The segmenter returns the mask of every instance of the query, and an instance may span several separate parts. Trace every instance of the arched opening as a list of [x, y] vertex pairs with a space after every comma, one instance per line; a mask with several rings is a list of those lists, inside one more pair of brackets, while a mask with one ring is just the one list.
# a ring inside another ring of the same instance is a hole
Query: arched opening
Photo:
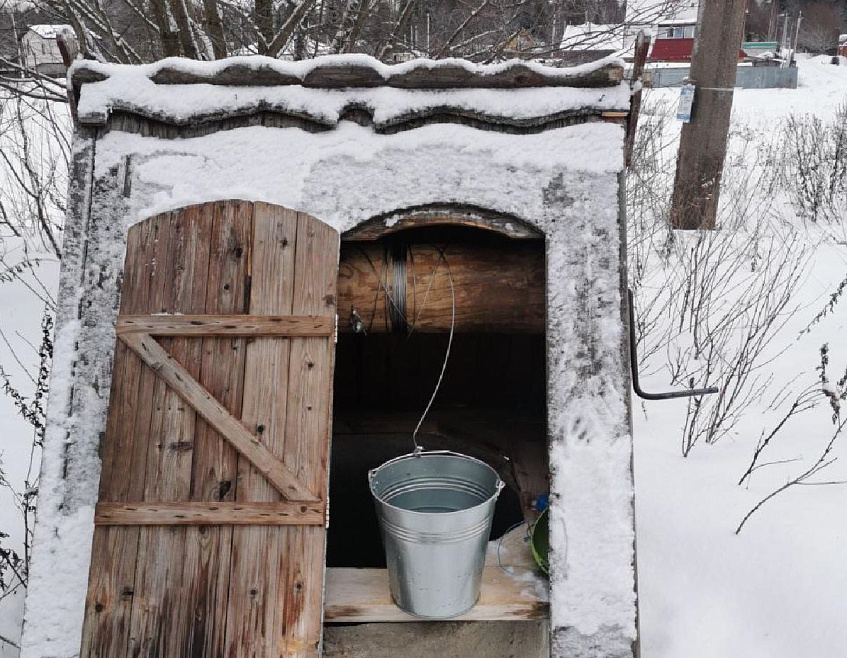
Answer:
[[497, 504], [491, 537], [495, 540], [517, 525], [534, 519], [533, 501], [548, 489], [546, 434], [545, 262], [543, 237], [523, 228], [519, 235], [463, 222], [459, 212], [453, 224], [443, 220], [418, 223], [406, 215], [380, 234], [372, 224], [365, 232], [361, 227], [342, 237], [338, 292], [339, 335], [336, 353], [332, 458], [330, 488], [331, 512], [327, 558], [327, 567], [384, 567], [385, 563], [374, 507], [367, 484], [367, 470], [413, 449], [413, 433], [431, 399], [432, 404], [417, 433], [417, 443], [427, 449], [450, 449], [482, 459], [496, 469], [507, 484]]

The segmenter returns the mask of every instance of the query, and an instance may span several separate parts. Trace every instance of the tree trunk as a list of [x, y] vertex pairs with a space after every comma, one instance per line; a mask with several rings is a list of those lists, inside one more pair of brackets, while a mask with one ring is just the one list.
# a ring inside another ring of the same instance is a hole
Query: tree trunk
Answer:
[[221, 59], [227, 56], [226, 43], [223, 31], [222, 23], [216, 0], [204, 0], [205, 23], [206, 31], [211, 42], [215, 59]]

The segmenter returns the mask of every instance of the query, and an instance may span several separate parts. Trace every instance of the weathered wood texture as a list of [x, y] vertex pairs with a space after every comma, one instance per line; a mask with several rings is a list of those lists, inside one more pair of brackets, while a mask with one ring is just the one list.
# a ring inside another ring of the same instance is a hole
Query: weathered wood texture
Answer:
[[116, 330], [117, 335], [132, 333], [145, 333], [154, 336], [290, 336], [331, 336], [334, 326], [334, 319], [324, 316], [259, 316], [227, 315], [139, 315], [137, 316], [122, 316], [118, 319]]
[[672, 228], [687, 230], [711, 230], [716, 227], [722, 177], [724, 169], [732, 109], [739, 50], [742, 41], [747, 3], [740, 0], [728, 0], [724, 2], [704, 2], [698, 14], [697, 35], [694, 43], [689, 80], [695, 87], [690, 121], [682, 123], [673, 192], [669, 212], [669, 223]]
[[177, 503], [98, 503], [95, 512], [95, 525], [155, 526], [178, 525], [323, 525], [325, 521], [325, 507], [321, 504], [305, 504], [301, 502], [280, 501], [272, 503], [205, 503], [199, 502]]
[[[386, 245], [370, 243], [348, 244], [343, 245], [339, 272], [338, 293], [340, 313], [345, 316], [355, 309], [369, 333], [388, 331], [448, 332], [453, 324], [456, 332], [528, 332], [543, 333], [546, 315], [544, 254], [542, 241], [521, 241], [497, 245], [467, 244], [404, 244], [396, 241]], [[351, 331], [351, 322], [339, 322], [340, 331]]]
[[317, 499], [296, 477], [281, 461], [277, 460], [257, 437], [246, 429], [241, 422], [185, 369], [173, 358], [147, 333], [128, 333], [119, 336], [167, 385], [185, 401], [240, 454], [247, 459], [281, 492], [291, 500], [313, 501]]
[[[623, 69], [620, 63], [612, 62], [593, 69], [541, 67], [514, 60], [508, 67], [494, 66], [487, 69], [462, 62], [436, 62], [421, 60], [397, 67], [385, 66], [374, 59], [368, 64], [352, 63], [333, 58], [316, 61], [307, 71], [296, 63], [292, 66], [269, 58], [262, 64], [253, 63], [249, 66], [236, 60], [203, 70], [197, 67], [187, 68], [178, 60], [164, 60], [148, 76], [155, 84], [206, 84], [230, 86], [276, 86], [299, 85], [318, 88], [367, 88], [383, 86], [407, 89], [517, 88], [556, 86], [581, 87], [606, 87], [615, 85], [623, 79]], [[73, 69], [72, 84], [76, 89], [83, 84], [109, 79], [109, 71], [96, 63], [85, 63]]]
[[[334, 568], [327, 570], [327, 590], [325, 612], [327, 621], [356, 623], [373, 622], [413, 622], [421, 619], [404, 612], [393, 603], [390, 593], [387, 569], [364, 569]], [[509, 572], [498, 566], [484, 567], [479, 601], [469, 612], [453, 619], [457, 621], [505, 620], [529, 620], [547, 618], [548, 604], [537, 596], [532, 585], [533, 569], [524, 567], [509, 567]]]
[[[169, 139], [197, 137], [244, 127], [298, 128], [311, 133], [324, 132], [334, 129], [339, 123], [322, 116], [312, 115], [308, 116], [283, 104], [274, 107], [264, 103], [246, 108], [233, 115], [218, 111], [194, 113], [187, 117], [119, 101], [115, 101], [108, 112], [95, 111], [80, 117], [80, 125], [100, 127], [102, 135], [112, 131], [126, 132]], [[351, 107], [341, 113], [339, 120], [348, 120], [371, 127], [376, 134], [394, 134], [434, 124], [457, 124], [480, 130], [516, 135], [535, 134], [568, 126], [600, 121], [624, 124], [626, 119], [594, 108], [569, 109], [536, 117], [518, 117], [475, 112], [447, 104], [432, 107], [419, 111], [412, 111], [384, 121], [375, 121], [373, 108], [361, 108], [351, 103]]]
[[130, 229], [109, 415], [102, 448], [103, 464], [81, 656], [315, 656], [319, 650], [322, 607], [327, 459], [328, 455], [338, 234], [310, 216], [267, 205], [236, 201], [199, 205], [153, 217]]
[[396, 232], [413, 228], [444, 226], [462, 226], [501, 234], [514, 239], [543, 239], [542, 233], [515, 216], [490, 211], [485, 209], [456, 204], [452, 205], [437, 205], [436, 204], [405, 209], [401, 212], [382, 215], [361, 224], [344, 234], [344, 241], [373, 241]]
[[[117, 96], [106, 105], [88, 108], [78, 116], [78, 124], [144, 134], [186, 138], [245, 126], [296, 127], [312, 132], [331, 130], [343, 119], [371, 127], [376, 133], [391, 134], [435, 123], [455, 123], [479, 129], [516, 134], [527, 134], [594, 121], [626, 121], [626, 107], [611, 113], [602, 109], [602, 89], [616, 87], [624, 77], [621, 63], [608, 62], [597, 67], [561, 68], [540, 66], [514, 60], [509, 65], [475, 66], [466, 62], [421, 60], [400, 66], [387, 66], [375, 60], [346, 60], [342, 58], [321, 58], [304, 67], [302, 61], [291, 64], [270, 59], [262, 61], [257, 58], [249, 65], [236, 61], [226, 61], [207, 68], [194, 66], [187, 68], [176, 60], [165, 60], [147, 72], [149, 80], [167, 93], [172, 85], [212, 85], [232, 88], [236, 98], [238, 88], [246, 86], [255, 88], [299, 86], [319, 91], [351, 90], [357, 92], [382, 86], [403, 90], [444, 91], [474, 89], [519, 89], [549, 87], [598, 88], [598, 100], [581, 107], [550, 108], [535, 116], [470, 108], [460, 99], [443, 94], [433, 96], [433, 103], [411, 109], [389, 118], [380, 118], [375, 101], [369, 102], [355, 97], [335, 115], [282, 98], [253, 99], [226, 109], [196, 108], [189, 113], [169, 111], [163, 104], [158, 107]], [[97, 63], [82, 63], [72, 71], [72, 101], [78, 103], [83, 85], [107, 81], [114, 71]]]
[[636, 39], [635, 54], [631, 76], [631, 83], [633, 91], [629, 113], [627, 119], [624, 146], [624, 162], [628, 168], [631, 164], [641, 103], [644, 72], [644, 68], [650, 47], [651, 39], [646, 30], [640, 30]]

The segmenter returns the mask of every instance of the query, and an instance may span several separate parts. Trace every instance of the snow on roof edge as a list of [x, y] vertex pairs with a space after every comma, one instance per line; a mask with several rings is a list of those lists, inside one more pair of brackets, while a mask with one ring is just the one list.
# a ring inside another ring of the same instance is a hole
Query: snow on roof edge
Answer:
[[37, 25], [32, 25], [27, 28], [42, 38], [47, 39], [53, 39], [57, 38], [58, 34], [64, 31], [73, 31], [72, 25], [64, 24], [35, 24]]
[[[286, 61], [258, 55], [238, 56], [209, 62], [173, 57], [142, 65], [108, 64], [90, 60], [76, 60], [68, 73], [74, 83], [84, 84], [95, 80], [87, 79], [84, 73], [92, 73], [101, 79], [121, 75], [141, 76], [151, 79], [166, 71], [198, 77], [207, 81], [223, 73], [231, 67], [246, 68], [256, 72], [265, 71], [292, 78], [290, 84], [301, 82], [310, 74], [321, 69], [356, 68], [375, 74], [385, 84], [390, 85], [393, 79], [424, 71], [460, 70], [483, 83], [488, 78], [513, 72], [517, 69], [535, 75], [541, 83], [535, 86], [559, 85], [595, 74], [605, 67], [623, 70], [624, 61], [617, 57], [609, 57], [572, 67], [552, 67], [537, 62], [515, 59], [495, 64], [476, 64], [463, 59], [447, 58], [438, 60], [418, 59], [398, 64], [386, 64], [370, 56], [361, 54], [344, 54], [340, 55], [324, 55], [310, 60]], [[623, 77], [610, 74], [610, 87]]]
[[420, 90], [385, 87], [352, 89], [318, 89], [295, 85], [280, 86], [232, 87], [205, 84], [183, 85], [155, 85], [148, 78], [128, 80], [121, 76], [85, 86], [81, 91], [78, 106], [79, 122], [84, 125], [104, 125], [112, 111], [124, 112], [174, 125], [181, 125], [263, 112], [272, 112], [316, 123], [326, 128], [334, 127], [348, 108], [354, 107], [368, 113], [377, 129], [411, 120], [442, 114], [472, 117], [489, 123], [522, 126], [540, 125], [575, 113], [629, 110], [630, 86], [622, 82], [613, 87], [597, 88], [572, 88], [568, 87], [507, 89], [451, 89], [430, 93]]

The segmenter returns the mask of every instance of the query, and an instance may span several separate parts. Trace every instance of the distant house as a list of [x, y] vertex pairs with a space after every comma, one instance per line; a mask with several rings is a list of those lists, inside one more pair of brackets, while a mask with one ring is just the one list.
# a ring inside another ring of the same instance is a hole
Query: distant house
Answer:
[[559, 50], [559, 58], [571, 65], [584, 63], [612, 55], [621, 56], [625, 55], [624, 42], [624, 24], [606, 24], [586, 23], [579, 25], [569, 25], [565, 27]]
[[666, 61], [671, 62], [690, 61], [693, 50], [696, 22], [688, 22], [688, 18], [683, 18], [684, 22], [671, 22], [673, 18], [658, 25], [657, 32], [649, 58], [655, 61]]
[[40, 74], [53, 77], [63, 76], [67, 73], [57, 42], [57, 37], [60, 32], [73, 29], [68, 25], [55, 25], [41, 24], [30, 26], [21, 41], [21, 50], [25, 67], [36, 70]]
[[743, 42], [741, 48], [746, 58], [755, 59], [777, 59], [781, 49], [778, 42], [768, 42], [762, 41], [760, 42]]
[[699, 5], [699, 0], [636, 0], [628, 4], [626, 21], [628, 28], [625, 40], [630, 44], [640, 30], [645, 29], [652, 35], [653, 43], [649, 58], [654, 61], [685, 62], [690, 61], [693, 48]]
[[[639, 31], [646, 29], [652, 38], [652, 46], [647, 59], [657, 62], [674, 62], [687, 63], [691, 60], [696, 32], [699, 7], [699, 0], [630, 0], [627, 7], [626, 23], [627, 27], [624, 37], [625, 46], [631, 47]], [[739, 59], [744, 59], [744, 53], [739, 49]]]
[[837, 54], [844, 57], [847, 57], [847, 34], [841, 34], [839, 37], [839, 43], [838, 47]]

